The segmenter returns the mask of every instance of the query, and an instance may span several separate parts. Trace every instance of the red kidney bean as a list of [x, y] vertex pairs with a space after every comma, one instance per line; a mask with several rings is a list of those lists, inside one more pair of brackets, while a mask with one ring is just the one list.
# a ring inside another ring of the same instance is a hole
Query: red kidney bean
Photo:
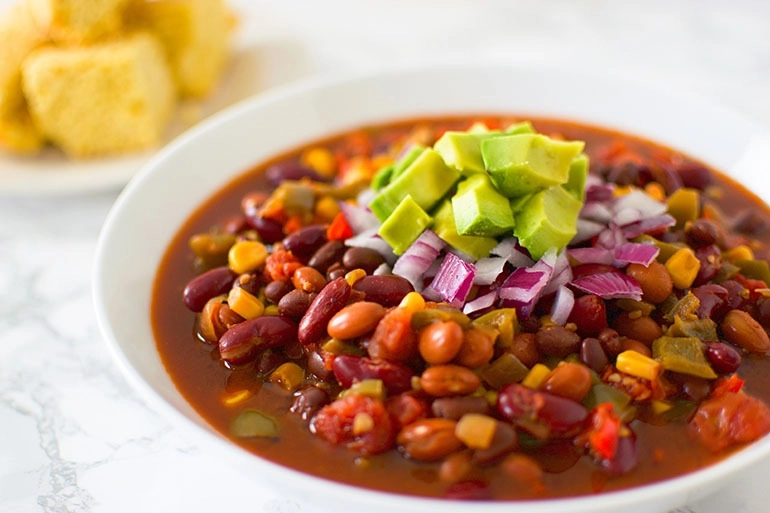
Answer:
[[434, 416], [456, 420], [458, 420], [467, 413], [473, 413], [488, 414], [490, 409], [490, 405], [484, 397], [472, 396], [458, 396], [456, 397], [444, 397], [435, 399], [431, 405], [431, 410]]
[[288, 318], [281, 316], [261, 316], [235, 325], [226, 331], [219, 340], [219, 350], [222, 359], [231, 363], [243, 363], [251, 359], [259, 352], [269, 348], [284, 346], [297, 340], [297, 324]]
[[195, 312], [200, 312], [208, 301], [212, 298], [228, 291], [231, 287], [237, 275], [226, 266], [223, 266], [214, 268], [199, 275], [188, 282], [183, 291], [183, 301], [186, 307]]
[[688, 244], [693, 247], [699, 247], [711, 245], [717, 243], [722, 237], [721, 230], [717, 224], [713, 221], [708, 219], [700, 218], [686, 224], [684, 229]]
[[277, 305], [279, 314], [285, 316], [295, 319], [299, 319], [304, 316], [317, 294], [313, 293], [309, 293], [298, 289], [293, 289], [284, 295], [279, 301]]
[[696, 286], [710, 282], [717, 274], [721, 268], [723, 260], [720, 249], [716, 245], [713, 244], [701, 247], [695, 249], [695, 256], [700, 262], [700, 267], [694, 282]]
[[341, 260], [347, 248], [341, 240], [331, 240], [322, 245], [312, 256], [308, 261], [308, 265], [316, 269], [323, 274], [326, 274], [330, 267]]
[[579, 350], [581, 339], [575, 332], [561, 326], [555, 325], [541, 327], [535, 334], [535, 340], [539, 351], [544, 354], [560, 357], [564, 357]]
[[397, 394], [411, 390], [413, 373], [411, 369], [403, 364], [386, 360], [349, 355], [339, 355], [334, 358], [332, 367], [335, 377], [344, 388], [349, 388], [353, 383], [366, 379], [381, 379], [390, 394]]
[[723, 342], [713, 341], [706, 342], [707, 347], [706, 354], [709, 361], [715, 371], [721, 374], [731, 374], [737, 371], [742, 362], [742, 358], [739, 352], [732, 346]]
[[348, 271], [340, 261], [331, 265], [326, 272], [327, 280], [330, 281], [340, 277], [344, 277]]
[[344, 278], [338, 278], [329, 282], [315, 297], [300, 321], [299, 328], [299, 340], [304, 346], [321, 340], [326, 334], [326, 330], [329, 320], [341, 309], [345, 306], [350, 295], [351, 287]]
[[266, 299], [272, 303], [277, 305], [283, 297], [294, 289], [292, 283], [288, 281], [275, 280], [270, 282], [265, 286], [264, 293]]
[[400, 303], [404, 296], [410, 292], [414, 291], [414, 288], [408, 280], [402, 277], [394, 275], [378, 275], [374, 276], [366, 276], [356, 282], [353, 287], [356, 290], [363, 292], [366, 300], [378, 303], [386, 307], [396, 306]]
[[758, 235], [767, 230], [768, 225], [763, 216], [761, 215], [752, 208], [747, 208], [739, 213], [733, 220], [732, 229], [740, 233], [748, 235]]
[[261, 375], [265, 376], [271, 373], [281, 365], [287, 361], [287, 358], [280, 352], [275, 351], [271, 349], [268, 349], [257, 354], [255, 363], [253, 364], [256, 372]]
[[575, 401], [545, 392], [533, 390], [521, 384], [514, 383], [505, 386], [499, 393], [496, 407], [500, 415], [540, 439], [563, 438], [575, 435], [581, 430], [588, 416], [588, 411], [583, 405]]
[[267, 244], [272, 244], [284, 239], [283, 225], [278, 221], [272, 218], [262, 217], [256, 213], [246, 213], [246, 223], [257, 232], [261, 241]]
[[309, 421], [318, 410], [323, 406], [329, 403], [329, 394], [324, 390], [316, 386], [309, 386], [294, 393], [294, 399], [290, 407], [290, 411], [295, 414], [299, 415], [302, 420]]
[[581, 342], [580, 355], [581, 361], [594, 371], [601, 374], [607, 366], [609, 362], [608, 358], [598, 339], [594, 338], [586, 338]]
[[326, 367], [326, 362], [323, 356], [318, 351], [311, 351], [307, 356], [307, 369], [311, 372], [320, 380], [326, 380], [333, 375], [332, 371]]
[[372, 274], [379, 266], [385, 262], [384, 257], [374, 249], [362, 247], [351, 247], [345, 251], [342, 261], [344, 266], [350, 270], [360, 268], [364, 270], [368, 274]]
[[272, 186], [279, 186], [283, 181], [292, 180], [299, 180], [303, 178], [308, 178], [314, 181], [329, 181], [322, 177], [314, 170], [297, 162], [291, 161], [285, 161], [271, 165], [265, 172], [266, 177]]
[[571, 312], [568, 321], [574, 323], [577, 327], [577, 332], [583, 337], [595, 337], [600, 331], [608, 326], [606, 307], [604, 300], [593, 294], [587, 294], [576, 298]]
[[485, 449], [475, 449], [471, 458], [474, 463], [483, 465], [495, 462], [518, 448], [518, 436], [516, 430], [509, 424], [500, 421], [496, 421], [494, 434], [490, 446]]
[[623, 346], [618, 332], [610, 327], [605, 329], [601, 330], [597, 337], [603, 349], [608, 356], [615, 356], [623, 351]]
[[699, 299], [699, 305], [696, 314], [699, 318], [710, 318], [717, 322], [721, 320], [727, 312], [728, 308], [726, 300], [729, 293], [726, 288], [717, 284], [706, 284], [694, 288], [690, 291]]
[[309, 259], [321, 246], [327, 242], [326, 235], [326, 226], [317, 224], [303, 227], [293, 233], [286, 236], [283, 240], [283, 244], [284, 248], [300, 259]]
[[690, 188], [704, 190], [710, 186], [713, 182], [713, 176], [710, 170], [699, 164], [689, 162], [681, 164], [677, 167], [677, 171], [684, 186]]

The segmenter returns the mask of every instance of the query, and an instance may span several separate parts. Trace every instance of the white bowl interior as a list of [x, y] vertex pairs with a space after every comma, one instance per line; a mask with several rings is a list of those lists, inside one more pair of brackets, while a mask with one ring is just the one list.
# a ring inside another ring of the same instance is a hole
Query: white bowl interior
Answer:
[[[578, 70], [517, 67], [476, 67], [471, 65], [423, 69], [405, 69], [335, 80], [315, 80], [248, 100], [208, 120], [173, 142], [144, 168], [126, 187], [107, 218], [98, 244], [94, 280], [94, 295], [97, 315], [104, 337], [121, 369], [147, 399], [184, 425], [197, 425], [201, 437], [259, 475], [267, 470], [279, 485], [301, 480], [305, 494], [324, 494], [330, 504], [336, 501], [367, 506], [370, 511], [462, 511], [468, 505], [384, 494], [331, 484], [263, 461], [225, 441], [207, 425], [178, 392], [161, 363], [149, 323], [151, 290], [157, 267], [170, 240], [196, 207], [236, 176], [269, 157], [332, 134], [363, 125], [433, 115], [505, 113], [583, 121], [649, 138], [702, 160], [738, 179], [767, 202], [770, 197], [769, 176], [758, 172], [770, 162], [770, 135], [751, 123], [727, 111], [692, 98], [676, 96], [626, 80], [606, 80]], [[770, 454], [770, 439], [766, 438], [749, 449], [703, 471], [647, 487], [593, 497], [512, 504], [488, 503], [473, 505], [476, 511], [588, 512], [611, 511], [661, 511], [706, 494], [736, 470]]]

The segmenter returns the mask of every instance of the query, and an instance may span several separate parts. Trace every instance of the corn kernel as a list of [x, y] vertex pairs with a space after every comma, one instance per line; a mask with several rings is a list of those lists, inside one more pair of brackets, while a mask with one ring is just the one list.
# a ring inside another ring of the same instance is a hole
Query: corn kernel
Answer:
[[259, 241], [240, 241], [234, 244], [230, 249], [228, 253], [228, 265], [234, 272], [240, 274], [250, 272], [256, 270], [264, 265], [267, 258], [267, 248]]
[[300, 159], [303, 164], [311, 168], [324, 178], [333, 178], [336, 173], [337, 165], [336, 160], [331, 151], [326, 148], [320, 147], [315, 147], [307, 150], [303, 153]]
[[372, 417], [369, 413], [363, 412], [359, 412], [354, 416], [352, 430], [354, 435], [360, 435], [371, 431], [374, 427], [374, 421]]
[[292, 392], [298, 389], [304, 381], [305, 377], [304, 370], [299, 366], [292, 362], [288, 362], [281, 365], [272, 372], [268, 377], [269, 382], [279, 385], [287, 391]]
[[523, 385], [533, 389], [537, 389], [540, 385], [546, 376], [550, 373], [550, 369], [544, 364], [538, 363], [533, 366], [530, 370], [526, 377], [522, 381]]
[[373, 168], [378, 170], [383, 168], [389, 165], [393, 164], [393, 159], [388, 155], [383, 153], [373, 156], [371, 160], [371, 164]]
[[411, 312], [414, 312], [425, 308], [425, 301], [423, 297], [420, 293], [416, 292], [410, 292], [404, 296], [399, 305], [399, 307], [403, 308]]
[[229, 292], [227, 301], [230, 308], [246, 320], [262, 316], [265, 310], [263, 303], [256, 297], [241, 287], [234, 287]]
[[723, 255], [727, 260], [731, 262], [735, 262], [743, 260], [754, 260], [754, 254], [751, 248], [745, 245], [739, 245], [723, 253]]
[[331, 221], [339, 213], [340, 209], [337, 200], [330, 196], [324, 195], [315, 202], [314, 212], [317, 217], [324, 220]]
[[240, 390], [224, 396], [223, 403], [227, 406], [234, 406], [241, 403], [247, 399], [252, 396], [252, 392], [248, 390]]
[[663, 186], [657, 182], [649, 182], [644, 188], [646, 193], [654, 199], [663, 203], [666, 199], [666, 194], [665, 190]]
[[366, 379], [353, 383], [349, 389], [343, 391], [340, 395], [341, 398], [347, 395], [354, 394], [363, 395], [377, 399], [384, 400], [386, 395], [386, 391], [382, 379]]
[[695, 280], [700, 268], [700, 262], [691, 248], [686, 247], [678, 250], [665, 262], [665, 266], [671, 276], [674, 286], [682, 290], [689, 288]]
[[628, 185], [617, 185], [613, 190], [613, 195], [616, 197], [620, 197], [630, 193], [632, 191], [632, 187]]
[[361, 279], [366, 276], [366, 272], [362, 269], [358, 268], [350, 271], [345, 274], [345, 279], [351, 287], [357, 282]]
[[277, 305], [273, 304], [269, 305], [267, 305], [264, 310], [263, 315], [268, 316], [275, 316], [280, 314], [279, 310]]
[[455, 436], [463, 442], [468, 448], [484, 450], [490, 447], [496, 430], [496, 420], [486, 415], [474, 413], [467, 413], [460, 418], [455, 427]]
[[651, 381], [657, 378], [662, 368], [660, 363], [655, 360], [644, 355], [636, 351], [631, 350], [627, 350], [617, 355], [616, 366], [619, 371], [638, 377], [646, 379]]
[[658, 400], [652, 400], [651, 402], [652, 410], [656, 415], [660, 415], [670, 410], [674, 406], [670, 402], [666, 401]]

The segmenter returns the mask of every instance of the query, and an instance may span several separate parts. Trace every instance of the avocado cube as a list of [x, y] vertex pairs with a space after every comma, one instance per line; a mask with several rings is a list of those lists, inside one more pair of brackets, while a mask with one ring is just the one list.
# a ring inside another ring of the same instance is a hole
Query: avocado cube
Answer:
[[476, 173], [486, 173], [481, 154], [481, 143], [483, 140], [501, 133], [498, 131], [475, 131], [471, 132], [447, 131], [434, 143], [434, 148], [441, 156], [447, 165], [459, 171], [466, 176]]
[[385, 187], [381, 189], [369, 205], [372, 211], [381, 222], [385, 221], [407, 195], [411, 196], [413, 201], [425, 211], [432, 209], [454, 185], [460, 177], [460, 172], [447, 166], [439, 154], [431, 148], [427, 148], [419, 154], [411, 164]]
[[510, 125], [505, 129], [504, 133], [511, 135], [527, 133], [531, 134], [536, 132], [531, 122], [529, 121], [524, 121], [522, 122], [514, 123]]
[[495, 238], [478, 236], [464, 235], [459, 234], [456, 228], [455, 217], [451, 200], [447, 198], [443, 200], [433, 214], [433, 223], [432, 230], [451, 247], [475, 260], [488, 256], [490, 251], [499, 243]]
[[564, 186], [567, 191], [571, 193], [574, 197], [580, 201], [584, 201], [585, 197], [585, 188], [589, 167], [589, 157], [583, 153], [574, 158], [569, 167], [569, 178], [567, 182]]
[[381, 224], [378, 234], [393, 248], [393, 252], [397, 255], [401, 255], [419, 236], [431, 223], [432, 219], [412, 198], [411, 195], [407, 195], [400, 203], [388, 218]]
[[424, 145], [418, 144], [412, 144], [406, 151], [393, 165], [393, 171], [390, 179], [393, 180], [403, 173], [419, 156], [426, 148]]
[[499, 193], [492, 184], [488, 176], [484, 173], [473, 175], [459, 183], [457, 193], [451, 198], [457, 232], [461, 235], [474, 235], [488, 237], [493, 237], [511, 231], [514, 225], [514, 220], [509, 199]]
[[528, 250], [532, 258], [537, 260], [550, 248], [561, 249], [567, 245], [577, 232], [576, 223], [582, 203], [571, 194], [562, 186], [555, 186], [534, 194], [514, 216], [516, 225], [513, 233], [518, 239], [520, 244]]
[[568, 182], [570, 164], [582, 151], [585, 144], [581, 141], [568, 142], [555, 140], [541, 134], [521, 133], [484, 139], [481, 144], [482, 159], [494, 185], [504, 195], [511, 198], [524, 195]]

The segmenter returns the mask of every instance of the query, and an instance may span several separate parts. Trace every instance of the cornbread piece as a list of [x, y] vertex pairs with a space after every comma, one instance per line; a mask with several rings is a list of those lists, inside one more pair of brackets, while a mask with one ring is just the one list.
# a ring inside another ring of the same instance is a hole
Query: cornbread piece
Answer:
[[172, 69], [179, 93], [183, 97], [201, 97], [207, 95], [216, 84], [226, 63], [233, 17], [222, 0], [166, 0], [148, 1], [138, 0], [130, 5], [126, 15], [129, 24], [149, 30], [158, 36], [164, 45]]
[[11, 151], [30, 153], [37, 151], [43, 144], [43, 139], [30, 121], [21, 86], [21, 62], [33, 50], [46, 42], [47, 37], [38, 27], [26, 4], [17, 4], [0, 17], [0, 146]]
[[99, 39], [114, 36], [119, 32], [122, 26], [122, 15], [129, 0], [27, 0], [40, 26], [48, 28], [50, 36], [56, 43], [72, 43], [76, 44], [93, 42]]
[[121, 40], [85, 47], [53, 47], [37, 50], [26, 59], [23, 65], [23, 86], [34, 121], [48, 138], [70, 156], [85, 157], [118, 153], [148, 148], [159, 142], [175, 105], [174, 84], [159, 42], [151, 34], [136, 33]]

